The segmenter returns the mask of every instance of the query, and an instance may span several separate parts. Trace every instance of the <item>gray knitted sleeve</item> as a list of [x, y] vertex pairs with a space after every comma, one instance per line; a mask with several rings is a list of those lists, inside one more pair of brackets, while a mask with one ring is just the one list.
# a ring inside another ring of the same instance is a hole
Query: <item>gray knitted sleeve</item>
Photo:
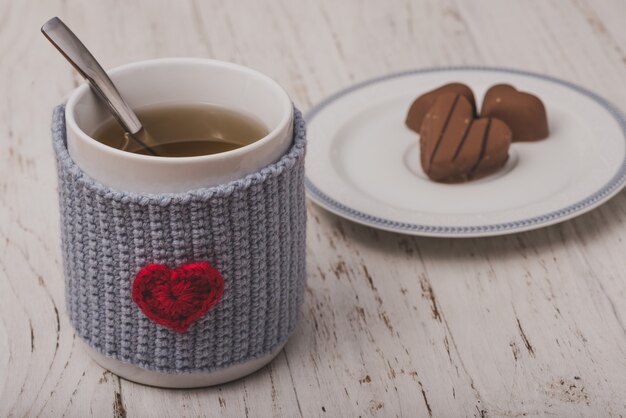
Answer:
[[[306, 214], [303, 181], [304, 174], [305, 128], [301, 114], [296, 110], [293, 146], [279, 161], [251, 175], [224, 185], [177, 194], [147, 195], [122, 192], [108, 188], [90, 178], [73, 161], [67, 152], [64, 107], [60, 106], [54, 110], [52, 126], [53, 145], [57, 161], [62, 247], [64, 262], [67, 312], [77, 335], [101, 354], [151, 370], [165, 372], [210, 372], [267, 355], [286, 341], [295, 328], [303, 298], [305, 279], [305, 232]], [[209, 263], [219, 271], [224, 281], [224, 291], [218, 303], [184, 332], [180, 333], [155, 323], [146, 317], [131, 298], [132, 283], [138, 271], [150, 263], [163, 264], [173, 269], [186, 263], [203, 261]]]

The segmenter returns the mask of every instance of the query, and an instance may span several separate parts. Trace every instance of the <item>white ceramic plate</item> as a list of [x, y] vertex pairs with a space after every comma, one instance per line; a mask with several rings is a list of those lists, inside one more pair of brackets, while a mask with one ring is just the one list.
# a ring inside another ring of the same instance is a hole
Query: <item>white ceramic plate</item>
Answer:
[[[626, 120], [620, 111], [601, 97], [576, 85], [550, 77], [516, 70], [489, 68], [447, 68], [412, 71], [390, 75], [364, 82], [337, 93], [313, 108], [307, 115], [309, 146], [306, 164], [306, 188], [311, 199], [328, 210], [353, 221], [381, 229], [415, 235], [446, 237], [470, 237], [500, 235], [534, 229], [564, 221], [597, 207], [622, 189], [626, 180]], [[550, 135], [547, 139], [532, 143], [513, 143], [509, 160], [503, 170], [477, 181], [452, 185], [436, 183], [427, 179], [419, 164], [418, 136], [405, 127], [404, 118], [410, 104], [420, 94], [452, 81], [464, 82], [474, 90], [479, 106], [488, 87], [497, 83], [510, 83], [519, 89], [538, 95], [544, 102], [548, 114]]]

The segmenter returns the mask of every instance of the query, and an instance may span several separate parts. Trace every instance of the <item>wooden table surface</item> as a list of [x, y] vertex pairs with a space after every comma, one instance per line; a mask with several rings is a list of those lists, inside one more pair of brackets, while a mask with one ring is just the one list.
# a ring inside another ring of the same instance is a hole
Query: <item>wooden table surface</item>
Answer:
[[106, 67], [157, 57], [200, 56], [236, 62], [258, 69], [279, 81], [304, 111], [338, 89], [372, 77], [406, 69], [467, 64], [514, 67], [552, 75], [586, 86], [626, 110], [626, 1], [463, 1], [459, 0], [241, 1], [133, 1], [81, 2], [76, 0], [0, 1], [0, 347], [0, 416], [171, 416], [389, 417], [398, 416], [626, 416], [626, 195], [622, 193], [598, 209], [569, 222], [528, 233], [488, 239], [426, 239], [386, 233], [347, 222], [308, 202], [308, 283], [301, 321], [291, 340], [273, 363], [250, 377], [219, 387], [194, 390], [161, 390], [124, 381], [98, 367], [78, 346], [65, 313], [54, 163], [49, 136], [50, 110], [81, 81], [38, 31], [42, 22], [57, 14], [71, 26]]

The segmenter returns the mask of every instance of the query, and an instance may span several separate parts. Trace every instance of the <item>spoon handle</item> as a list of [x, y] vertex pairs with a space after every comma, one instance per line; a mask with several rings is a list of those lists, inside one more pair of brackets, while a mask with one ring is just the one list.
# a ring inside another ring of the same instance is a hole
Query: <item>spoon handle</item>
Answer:
[[42, 26], [41, 30], [44, 35], [88, 82], [93, 90], [104, 102], [118, 121], [130, 135], [134, 139], [141, 143], [150, 151], [153, 144], [144, 142], [152, 142], [150, 136], [145, 134], [142, 125], [134, 112], [123, 98], [111, 80], [98, 62], [80, 40], [57, 16], [48, 21]]

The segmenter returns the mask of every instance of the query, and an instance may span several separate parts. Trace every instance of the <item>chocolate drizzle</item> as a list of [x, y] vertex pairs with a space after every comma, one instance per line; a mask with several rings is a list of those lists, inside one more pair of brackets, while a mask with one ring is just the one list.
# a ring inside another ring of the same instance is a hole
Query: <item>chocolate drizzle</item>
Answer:
[[487, 118], [487, 122], [483, 133], [479, 155], [476, 162], [472, 168], [469, 173], [469, 178], [473, 178], [477, 169], [485, 156], [485, 151], [487, 147], [487, 142], [489, 139], [489, 133], [491, 125], [492, 118]]
[[461, 95], [456, 94], [454, 100], [450, 109], [447, 115], [444, 123], [438, 136], [433, 152], [430, 156], [429, 161], [429, 165], [427, 169], [427, 173], [430, 172], [431, 166], [432, 168], [432, 163], [436, 155], [450, 121], [451, 118], [454, 113], [455, 109]]
[[473, 124], [475, 119], [471, 119], [469, 123], [464, 131], [462, 136], [458, 144], [454, 154], [452, 160], [455, 161], [459, 154], [464, 144], [468, 134]]

